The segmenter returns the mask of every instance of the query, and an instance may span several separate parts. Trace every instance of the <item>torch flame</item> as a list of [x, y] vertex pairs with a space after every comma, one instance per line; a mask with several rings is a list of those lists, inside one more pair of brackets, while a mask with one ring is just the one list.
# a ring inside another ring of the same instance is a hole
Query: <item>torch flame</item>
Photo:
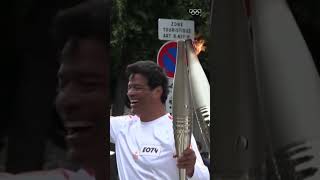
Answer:
[[205, 41], [202, 37], [198, 37], [197, 39], [196, 37], [193, 43], [193, 46], [195, 50], [196, 55], [200, 54], [203, 50], [204, 52], [206, 48], [205, 45], [204, 47]]

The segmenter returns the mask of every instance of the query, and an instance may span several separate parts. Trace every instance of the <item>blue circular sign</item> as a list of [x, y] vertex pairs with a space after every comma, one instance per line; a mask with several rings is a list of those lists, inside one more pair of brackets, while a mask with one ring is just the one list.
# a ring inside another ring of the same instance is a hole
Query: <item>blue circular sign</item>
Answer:
[[165, 71], [168, 77], [172, 78], [174, 77], [177, 54], [177, 42], [175, 41], [170, 41], [166, 43], [165, 43], [160, 49], [157, 56], [157, 62]]

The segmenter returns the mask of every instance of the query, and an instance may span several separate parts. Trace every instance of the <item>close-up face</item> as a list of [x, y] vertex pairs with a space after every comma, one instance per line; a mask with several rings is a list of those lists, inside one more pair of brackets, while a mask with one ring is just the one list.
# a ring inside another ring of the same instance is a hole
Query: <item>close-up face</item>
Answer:
[[151, 108], [153, 103], [157, 102], [155, 101], [160, 101], [160, 98], [159, 93], [156, 92], [157, 88], [151, 90], [149, 86], [148, 85], [148, 80], [143, 75], [139, 74], [132, 74], [129, 78], [127, 95], [130, 101], [130, 104], [132, 112], [133, 113], [139, 116], [145, 112], [146, 112], [146, 109]]
[[95, 149], [100, 142], [98, 137], [102, 135], [104, 130], [102, 122], [106, 120], [106, 116], [108, 99], [108, 83], [107, 54], [106, 47], [97, 41], [93, 40], [83, 39], [76, 43], [68, 41], [65, 45], [61, 55], [61, 65], [58, 73], [59, 85], [59, 90], [56, 99], [56, 108], [64, 123], [65, 128], [67, 132], [66, 141], [69, 147], [69, 152], [74, 159], [83, 162], [90, 161], [90, 156], [95, 154]]

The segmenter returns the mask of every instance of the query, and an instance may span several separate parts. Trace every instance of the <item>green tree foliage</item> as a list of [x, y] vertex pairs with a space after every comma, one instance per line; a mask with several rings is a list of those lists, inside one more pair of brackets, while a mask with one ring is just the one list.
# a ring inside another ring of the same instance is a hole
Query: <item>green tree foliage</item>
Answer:
[[[112, 27], [111, 41], [112, 53], [112, 58], [113, 68], [112, 70], [114, 83], [121, 72], [122, 72], [126, 65], [132, 62], [140, 60], [151, 60], [156, 61], [157, 54], [159, 49], [165, 42], [158, 39], [158, 19], [161, 18], [176, 19], [191, 20], [195, 20], [195, 28], [196, 34], [200, 33], [205, 39], [208, 39], [210, 8], [210, 1], [184, 0], [173, 1], [165, 0], [160, 1], [152, 0], [147, 1], [139, 0], [134, 1], [122, 0], [113, 0]], [[203, 10], [201, 16], [191, 16], [188, 11], [190, 8], [194, 9], [194, 8]], [[208, 53], [202, 53], [200, 59], [206, 59]]]

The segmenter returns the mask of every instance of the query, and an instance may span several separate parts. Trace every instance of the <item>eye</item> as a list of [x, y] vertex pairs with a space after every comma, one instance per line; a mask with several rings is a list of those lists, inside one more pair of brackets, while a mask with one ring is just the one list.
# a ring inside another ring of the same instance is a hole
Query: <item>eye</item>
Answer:
[[129, 84], [128, 89], [128, 90], [132, 90], [139, 91], [144, 90], [144, 87], [137, 85], [130, 86]]
[[143, 87], [139, 86], [136, 86], [135, 89], [138, 90], [143, 90]]
[[101, 86], [102, 88], [103, 84], [103, 83], [99, 81], [85, 80], [83, 80], [79, 82], [79, 86], [84, 90], [87, 91], [91, 91], [89, 92], [99, 90]]

